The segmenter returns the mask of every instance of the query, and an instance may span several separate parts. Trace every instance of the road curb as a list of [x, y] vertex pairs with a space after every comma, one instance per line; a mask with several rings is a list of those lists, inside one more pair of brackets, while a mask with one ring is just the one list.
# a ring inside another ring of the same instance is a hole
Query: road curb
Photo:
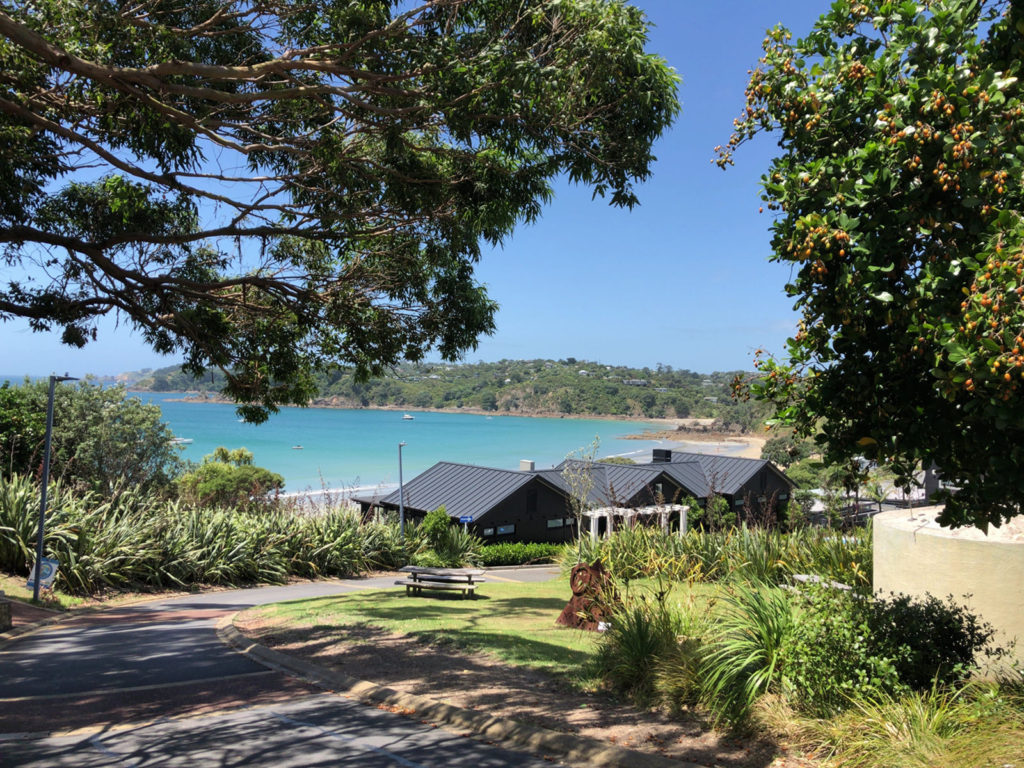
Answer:
[[217, 626], [217, 635], [221, 641], [264, 666], [298, 676], [317, 685], [369, 705], [377, 706], [428, 721], [472, 732], [481, 739], [524, 747], [534, 753], [603, 768], [708, 768], [703, 765], [615, 746], [596, 740], [494, 717], [485, 713], [457, 707], [419, 695], [403, 693], [270, 649], [242, 635], [233, 624], [237, 613], [220, 619]]

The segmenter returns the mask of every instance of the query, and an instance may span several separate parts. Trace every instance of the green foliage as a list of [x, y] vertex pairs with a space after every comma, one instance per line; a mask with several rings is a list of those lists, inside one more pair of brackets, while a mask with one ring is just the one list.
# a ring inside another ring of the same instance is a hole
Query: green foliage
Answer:
[[787, 477], [795, 483], [798, 488], [807, 490], [824, 487], [827, 483], [827, 470], [822, 461], [806, 458], [791, 464], [786, 471]]
[[634, 460], [624, 456], [609, 456], [611, 457], [600, 458], [596, 460], [601, 463], [623, 465], [633, 465], [637, 463]]
[[11, 105], [0, 118], [0, 225], [10, 279], [0, 292], [5, 317], [27, 318], [36, 330], [60, 328], [64, 342], [81, 347], [96, 336], [96, 318], [116, 311], [158, 352], [183, 354], [188, 372], [225, 371], [223, 392], [254, 422], [282, 403], [305, 404], [313, 391], [312, 372], [350, 364], [364, 380], [402, 359], [420, 360], [431, 348], [453, 361], [493, 329], [495, 306], [472, 273], [485, 245], [504, 241], [520, 223], [537, 219], [555, 178], [563, 174], [619, 207], [637, 204], [634, 185], [650, 176], [653, 143], [677, 115], [676, 76], [660, 57], [646, 52], [647, 24], [640, 10], [612, 0], [496, 0], [418, 5], [362, 0], [327, 5], [227, 2], [130, 8], [55, 0], [10, 5], [0, 20], [0, 58]]
[[718, 721], [736, 724], [747, 718], [755, 702], [762, 694], [779, 688], [784, 668], [784, 659], [795, 625], [795, 617], [788, 595], [778, 589], [736, 585], [722, 601], [723, 608], [716, 616], [710, 628], [701, 665], [701, 698]]
[[[786, 583], [792, 574], [806, 573], [853, 586], [860, 591], [871, 591], [871, 535], [869, 529], [857, 529], [840, 536], [829, 530], [808, 527], [789, 532], [767, 529], [742, 528], [715, 532], [694, 529], [681, 536], [676, 532], [665, 534], [654, 528], [636, 527], [617, 530], [610, 537], [594, 542], [583, 536], [580, 542], [582, 560], [589, 562], [601, 559], [614, 578], [621, 581], [660, 576], [675, 581], [717, 582], [724, 580], [742, 580], [771, 585]], [[567, 548], [562, 559], [563, 567], [576, 564], [575, 548]]]
[[229, 450], [222, 446], [204, 458], [200, 466], [182, 476], [177, 484], [182, 499], [193, 505], [244, 508], [265, 506], [274, 500], [267, 494], [284, 488], [284, 480], [282, 476], [264, 468], [252, 465], [253, 454], [244, 448]]
[[1022, 309], [1018, 296], [1024, 259], [1024, 169], [1020, 32], [1024, 7], [1004, 0], [911, 4], [867, 0], [833, 5], [806, 38], [794, 41], [782, 27], [768, 33], [763, 60], [750, 79], [747, 108], [719, 162], [729, 164], [733, 147], [760, 133], [770, 133], [781, 149], [762, 181], [768, 209], [779, 212], [772, 225], [774, 259], [792, 264], [793, 278], [787, 289], [802, 313], [799, 330], [789, 342], [787, 360], [760, 360], [762, 375], [752, 390], [775, 405], [780, 419], [808, 435], [820, 430], [825, 462], [842, 466], [858, 455], [892, 466], [900, 486], [910, 486], [915, 469], [935, 463], [956, 492], [939, 519], [945, 524], [987, 526], [1016, 515], [1024, 498], [1024, 479], [1018, 471], [1024, 441]]
[[1014, 684], [975, 683], [958, 690], [934, 689], [898, 696], [884, 695], [855, 701], [847, 712], [831, 720], [809, 720], [802, 724], [804, 735], [803, 741], [809, 749], [832, 757], [835, 764], [855, 768], [876, 768], [880, 766], [897, 766], [901, 768], [981, 768], [1019, 764], [1024, 758], [1024, 711], [1015, 697]]
[[[370, 568], [399, 567], [409, 562], [398, 540], [397, 524], [360, 526], [358, 515], [343, 508], [314, 516], [295, 514], [280, 508], [251, 512], [233, 508], [189, 507], [126, 488], [107, 501], [92, 494], [78, 495], [59, 482], [50, 488], [50, 511], [46, 527], [45, 552], [61, 562], [57, 587], [75, 594], [92, 594], [107, 588], [151, 588], [186, 587], [199, 584], [239, 585], [256, 582], [282, 583], [291, 575], [309, 577], [354, 576]], [[38, 485], [21, 476], [0, 480], [0, 570], [26, 574], [34, 555], [39, 493]]]
[[452, 522], [444, 506], [431, 511], [426, 514], [419, 526], [421, 534], [425, 537], [427, 545], [432, 548], [436, 548], [441, 542], [446, 533], [452, 526]]
[[[584, 361], [571, 365], [563, 361], [539, 360], [502, 360], [497, 362], [447, 365], [427, 364], [403, 364], [370, 381], [361, 381], [352, 368], [336, 369], [316, 375], [314, 402], [344, 405], [350, 407], [389, 406], [408, 408], [478, 409], [511, 414], [547, 414], [563, 412], [562, 402], [567, 402], [572, 413], [645, 417], [676, 417], [713, 418], [720, 420], [724, 430], [743, 432], [760, 430], [769, 412], [762, 403], [737, 401], [730, 396], [731, 383], [738, 372], [704, 374], [663, 366], [641, 369]], [[225, 387], [224, 375], [209, 375], [199, 378], [172, 367], [139, 375], [135, 387], [160, 391], [196, 390], [213, 393]], [[580, 376], [581, 366], [591, 374]], [[628, 383], [643, 381], [643, 386]]]
[[634, 700], [646, 704], [654, 697], [655, 670], [658, 660], [668, 655], [675, 646], [683, 628], [680, 616], [667, 601], [665, 591], [652, 595], [626, 595], [613, 612], [609, 627], [601, 637], [595, 662], [602, 675], [613, 687], [630, 695]]
[[994, 630], [951, 598], [945, 602], [931, 596], [919, 601], [903, 594], [884, 599], [871, 599], [823, 586], [812, 586], [801, 592], [798, 627], [787, 656], [787, 681], [795, 704], [814, 715], [830, 715], [848, 708], [854, 701], [901, 694], [911, 690], [950, 689], [978, 670], [981, 660], [1001, 658], [1007, 651], [992, 644]]
[[797, 609], [798, 617], [790, 645], [786, 651], [786, 674], [787, 692], [799, 708], [817, 716], [828, 716], [847, 708], [854, 699], [901, 692], [906, 689], [900, 681], [895, 659], [873, 642], [869, 602], [847, 592], [824, 586], [812, 586], [802, 592]]
[[458, 526], [450, 526], [435, 544], [432, 551], [441, 567], [460, 567], [478, 565], [479, 553], [483, 545], [480, 539]]
[[784, 469], [809, 457], [815, 450], [814, 445], [810, 440], [798, 438], [792, 433], [781, 435], [776, 435], [766, 440], [761, 452], [761, 458], [767, 460]]
[[[51, 477], [108, 497], [118, 488], [133, 487], [145, 492], [159, 493], [167, 490], [182, 467], [178, 449], [170, 443], [173, 435], [163, 421], [159, 407], [144, 404], [137, 398], [127, 398], [123, 387], [104, 387], [84, 381], [74, 386], [59, 383], [55, 389], [51, 468]], [[27, 382], [14, 388], [6, 382], [0, 389], [0, 475], [10, 478], [14, 474], [40, 474], [42, 466], [48, 393], [48, 381]]]
[[873, 600], [871, 604], [870, 623], [873, 642], [880, 648], [890, 649], [900, 681], [914, 690], [924, 690], [936, 685], [945, 687], [960, 682], [976, 670], [980, 661], [998, 659], [1006, 655], [1006, 649], [992, 645], [995, 630], [950, 596], [944, 602], [931, 594], [920, 600], [901, 594]]
[[556, 561], [565, 548], [564, 544], [515, 542], [504, 542], [484, 546], [480, 549], [478, 563], [484, 567], [548, 563]]
[[478, 537], [453, 524], [444, 506], [426, 514], [421, 522], [413, 528], [410, 543], [414, 542], [412, 560], [417, 565], [427, 567], [464, 567], [478, 564], [483, 543]]

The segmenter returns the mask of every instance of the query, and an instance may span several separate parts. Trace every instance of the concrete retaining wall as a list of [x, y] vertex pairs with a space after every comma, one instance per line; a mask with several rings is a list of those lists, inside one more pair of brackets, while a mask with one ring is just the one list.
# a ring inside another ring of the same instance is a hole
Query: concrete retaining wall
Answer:
[[1024, 516], [1017, 517], [986, 535], [974, 528], [950, 530], [940, 527], [934, 520], [940, 508], [929, 507], [878, 514], [873, 520], [873, 585], [876, 593], [898, 592], [919, 596], [929, 593], [942, 599], [951, 594], [998, 630], [996, 641], [1003, 644], [1016, 637], [1015, 658], [1024, 663]]

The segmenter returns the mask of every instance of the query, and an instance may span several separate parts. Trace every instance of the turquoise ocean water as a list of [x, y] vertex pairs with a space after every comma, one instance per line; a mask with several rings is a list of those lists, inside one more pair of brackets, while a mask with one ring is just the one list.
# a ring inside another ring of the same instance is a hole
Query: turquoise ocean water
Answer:
[[653, 427], [647, 422], [544, 418], [408, 411], [414, 418], [406, 421], [400, 411], [311, 408], [284, 408], [262, 426], [240, 422], [231, 404], [180, 402], [181, 394], [131, 393], [160, 406], [165, 419], [176, 436], [194, 441], [183, 449], [183, 457], [197, 462], [220, 445], [230, 448], [244, 447], [254, 453], [254, 462], [284, 475], [287, 491], [364, 488], [398, 483], [398, 443], [403, 442], [403, 471], [406, 481], [441, 460], [512, 469], [518, 468], [520, 459], [535, 460], [537, 468], [547, 468], [563, 460], [569, 452], [590, 445], [598, 435], [601, 456], [648, 451], [658, 443], [621, 439]]

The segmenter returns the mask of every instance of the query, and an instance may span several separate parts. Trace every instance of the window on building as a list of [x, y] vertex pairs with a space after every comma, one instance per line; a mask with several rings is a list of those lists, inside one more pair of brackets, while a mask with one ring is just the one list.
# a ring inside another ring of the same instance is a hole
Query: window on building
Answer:
[[547, 519], [547, 528], [559, 528], [563, 526], [563, 518], [556, 518], [552, 519]]
[[497, 535], [509, 535], [515, 533], [515, 525], [505, 525], [497, 527]]
[[485, 537], [493, 536], [495, 532], [494, 528], [484, 528], [482, 534]]

